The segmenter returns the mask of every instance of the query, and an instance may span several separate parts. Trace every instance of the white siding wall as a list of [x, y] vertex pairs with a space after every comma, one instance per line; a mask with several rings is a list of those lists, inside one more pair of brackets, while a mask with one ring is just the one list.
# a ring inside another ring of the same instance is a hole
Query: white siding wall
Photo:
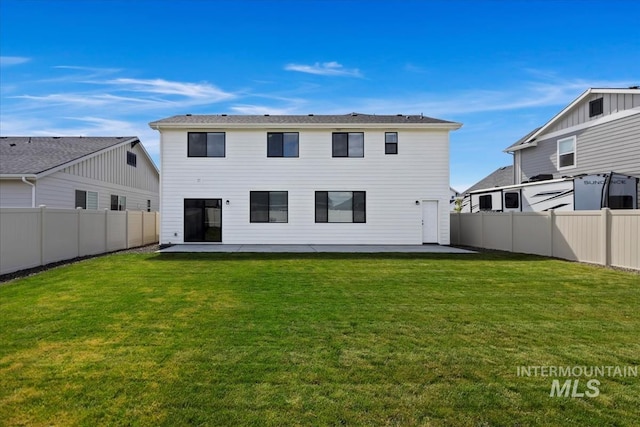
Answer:
[[32, 187], [24, 183], [20, 180], [0, 180], [0, 207], [32, 207]]
[[[266, 158], [267, 130], [234, 130], [226, 132], [226, 158], [187, 158], [187, 131], [162, 131], [162, 162], [161, 243], [183, 243], [183, 199], [188, 198], [223, 198], [223, 243], [232, 244], [266, 243], [329, 244], [422, 244], [422, 208], [414, 201], [426, 199], [439, 201], [439, 244], [449, 244], [449, 154], [448, 130], [421, 131], [396, 129], [367, 130], [363, 129], [349, 131], [363, 131], [365, 136], [365, 158], [332, 158], [332, 130], [300, 130], [299, 158]], [[315, 191], [366, 191], [366, 223], [315, 223]], [[249, 223], [249, 191], [288, 191], [289, 223]], [[398, 155], [384, 155], [384, 131], [398, 131]], [[292, 128], [271, 131], [297, 131]]]
[[159, 196], [157, 192], [147, 191], [105, 182], [66, 173], [61, 171], [37, 180], [36, 206], [44, 205], [48, 207], [73, 209], [75, 202], [75, 190], [93, 191], [98, 193], [98, 210], [110, 209], [110, 198], [112, 194], [126, 197], [126, 209], [131, 210], [147, 210], [147, 200], [151, 200], [151, 211], [157, 211], [159, 207]]

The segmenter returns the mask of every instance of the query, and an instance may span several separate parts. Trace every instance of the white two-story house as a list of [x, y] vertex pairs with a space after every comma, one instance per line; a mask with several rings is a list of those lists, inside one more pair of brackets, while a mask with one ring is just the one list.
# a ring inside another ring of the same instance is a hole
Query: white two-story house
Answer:
[[160, 132], [161, 148], [161, 244], [204, 242], [231, 244], [417, 244], [428, 243], [449, 244], [449, 132], [459, 128], [462, 124], [415, 115], [372, 115], [352, 113], [344, 115], [180, 115], [152, 122], [150, 126]]

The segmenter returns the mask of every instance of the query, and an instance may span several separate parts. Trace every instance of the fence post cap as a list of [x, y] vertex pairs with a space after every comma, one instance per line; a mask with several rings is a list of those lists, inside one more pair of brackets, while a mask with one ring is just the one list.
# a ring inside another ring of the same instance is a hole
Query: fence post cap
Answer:
[[47, 206], [43, 204], [38, 206], [40, 209], [43, 209], [47, 207]]

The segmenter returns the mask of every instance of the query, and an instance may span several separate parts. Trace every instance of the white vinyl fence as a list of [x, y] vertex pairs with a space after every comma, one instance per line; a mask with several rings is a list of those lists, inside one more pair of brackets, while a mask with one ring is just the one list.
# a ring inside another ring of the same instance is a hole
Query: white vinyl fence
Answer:
[[491, 212], [469, 213], [451, 213], [451, 244], [556, 257], [571, 260], [640, 270], [640, 210], [610, 210], [606, 208], [599, 211], [549, 212], [521, 212], [499, 213]]
[[57, 209], [42, 207], [38, 208], [0, 208], [0, 275], [20, 270], [78, 257], [103, 253], [145, 245], [158, 242], [159, 232], [159, 214], [155, 212], [129, 211], [97, 211], [78, 209]]

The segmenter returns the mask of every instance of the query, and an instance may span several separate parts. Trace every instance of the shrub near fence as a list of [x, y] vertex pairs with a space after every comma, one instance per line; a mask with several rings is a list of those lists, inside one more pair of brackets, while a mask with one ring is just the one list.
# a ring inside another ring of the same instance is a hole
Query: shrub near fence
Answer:
[[599, 211], [545, 212], [517, 212], [503, 213], [491, 212], [469, 213], [451, 213], [451, 244], [556, 257], [571, 260], [640, 270], [640, 210], [610, 210], [606, 208]]
[[155, 212], [129, 211], [97, 211], [78, 209], [57, 209], [43, 207], [39, 208], [0, 208], [0, 275], [68, 259], [120, 250], [158, 242], [159, 213]]

